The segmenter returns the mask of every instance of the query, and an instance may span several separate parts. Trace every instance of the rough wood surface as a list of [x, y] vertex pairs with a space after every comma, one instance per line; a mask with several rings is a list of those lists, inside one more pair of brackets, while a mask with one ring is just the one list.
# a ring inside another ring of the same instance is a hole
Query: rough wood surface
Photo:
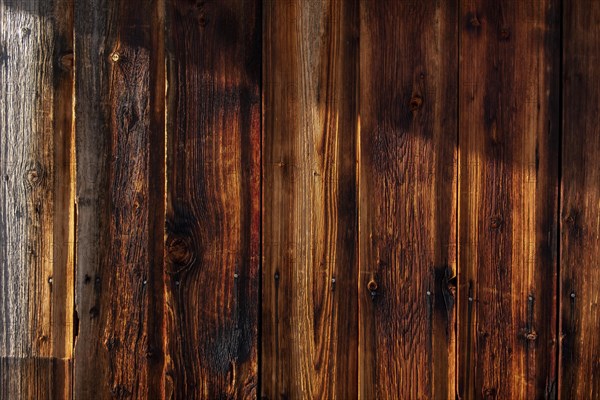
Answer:
[[357, 107], [356, 94], [358, 51], [358, 7], [356, 1], [313, 0], [309, 1], [268, 1], [264, 2], [263, 99], [263, 197], [262, 396], [269, 399], [289, 398], [348, 399], [357, 396], [357, 298], [356, 145]]
[[594, 0], [39, 0], [0, 0], [0, 399], [202, 399], [206, 398], [443, 399], [600, 398], [600, 295], [600, 171], [600, 116], [600, 1]]
[[455, 312], [454, 301], [456, 266], [455, 242], [456, 206], [457, 78], [457, 1], [378, 1], [362, 0], [360, 11], [360, 132], [359, 237], [360, 271], [359, 287], [360, 329], [359, 339], [360, 393], [362, 398], [454, 398], [454, 330]]
[[1, 0], [0, 8], [0, 127], [0, 271], [0, 398], [70, 398], [71, 361], [73, 336], [73, 318], [72, 201], [71, 157], [72, 41], [72, 0], [43, 1], [39, 0]]
[[181, 399], [255, 398], [257, 394], [258, 368], [258, 336], [260, 223], [260, 73], [261, 23], [259, 2], [234, 0], [190, 2], [186, 0], [169, 0], [167, 30], [168, 65], [166, 241], [165, 245], [166, 359], [165, 396]]
[[592, 0], [575, 0], [563, 2], [563, 114], [562, 171], [560, 273], [561, 282], [560, 287], [561, 316], [560, 331], [561, 343], [559, 388], [561, 399], [600, 399], [600, 312], [598, 305], [600, 298], [600, 240], [600, 136], [598, 129], [600, 118], [597, 105], [600, 101], [600, 24], [600, 2]]
[[164, 57], [160, 33], [164, 26], [162, 19], [162, 0], [153, 0], [142, 7], [136, 2], [117, 2], [102, 0], [77, 0], [75, 4], [76, 81], [77, 209], [77, 252], [76, 305], [79, 318], [79, 332], [76, 342], [74, 395], [78, 398], [160, 398], [164, 389], [161, 377], [163, 330], [160, 321], [163, 311], [162, 223], [155, 223], [164, 220], [160, 211], [164, 205], [164, 137], [164, 118], [158, 110], [164, 110]]
[[518, 1], [469, 0], [461, 2], [460, 34], [459, 167], [459, 243], [458, 394], [463, 398], [552, 398], [556, 396], [556, 357], [557, 221], [559, 110], [559, 2], [552, 0]]

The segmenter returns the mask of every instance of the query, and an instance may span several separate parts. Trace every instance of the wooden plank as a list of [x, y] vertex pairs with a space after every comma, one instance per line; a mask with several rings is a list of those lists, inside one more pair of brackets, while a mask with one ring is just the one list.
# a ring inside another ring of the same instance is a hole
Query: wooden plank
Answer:
[[351, 399], [357, 396], [357, 250], [356, 161], [358, 30], [358, 3], [354, 1], [320, 0], [300, 1], [268, 1], [264, 2], [263, 135], [263, 213], [262, 396], [269, 399], [288, 398]]
[[43, 400], [66, 399], [72, 399], [71, 387], [72, 383], [72, 359], [47, 357], [31, 357], [23, 358], [1, 357], [0, 362], [0, 399], [6, 400], [21, 399], [39, 399]]
[[560, 330], [561, 344], [559, 385], [561, 398], [600, 398], [600, 372], [598, 368], [600, 359], [600, 312], [598, 308], [600, 288], [600, 243], [598, 239], [600, 228], [600, 137], [598, 130], [600, 120], [597, 105], [600, 101], [600, 70], [598, 63], [600, 56], [600, 2], [592, 0], [577, 0], [563, 2], [563, 114], [561, 203], [560, 292], [561, 315]]
[[77, 261], [76, 294], [79, 329], [75, 353], [75, 398], [160, 398], [164, 391], [162, 376], [163, 311], [164, 153], [164, 95], [165, 91], [163, 41], [163, 0], [154, 0], [141, 7], [135, 2], [115, 2], [104, 0], [78, 0], [75, 5], [76, 80], [77, 182]]
[[360, 119], [359, 250], [360, 256], [359, 305], [360, 310], [359, 385], [361, 398], [455, 398], [454, 335], [454, 300], [456, 268], [456, 197], [457, 85], [457, 1], [362, 0], [360, 11]]
[[70, 398], [71, 361], [73, 340], [73, 233], [72, 229], [73, 215], [71, 154], [72, 142], [71, 94], [72, 90], [72, 0], [43, 1], [39, 0], [1, 0], [0, 5], [0, 120], [0, 199], [0, 341], [0, 398]]
[[168, 398], [254, 398], [257, 394], [257, 357], [260, 220], [260, 79], [261, 20], [258, 0], [238, 0], [190, 2], [186, 0], [169, 0], [167, 29], [168, 59], [167, 183], [165, 263], [167, 364], [165, 389]]
[[458, 393], [461, 398], [556, 398], [556, 358], [557, 220], [559, 109], [559, 2], [554, 0], [468, 0], [461, 2], [460, 38], [459, 163], [459, 246]]

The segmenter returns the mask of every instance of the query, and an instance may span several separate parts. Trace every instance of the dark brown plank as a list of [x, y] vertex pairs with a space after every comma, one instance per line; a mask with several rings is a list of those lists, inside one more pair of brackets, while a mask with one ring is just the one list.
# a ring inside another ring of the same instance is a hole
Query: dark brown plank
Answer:
[[458, 392], [462, 398], [552, 398], [556, 396], [556, 354], [557, 224], [559, 99], [559, 2], [554, 0], [467, 0], [461, 2], [460, 34], [459, 167], [459, 243]]
[[76, 293], [79, 328], [75, 353], [75, 398], [158, 398], [163, 395], [162, 368], [163, 258], [164, 156], [164, 59], [162, 39], [164, 6], [163, 0], [148, 1], [142, 8], [138, 2], [97, 0], [78, 0], [75, 5], [76, 72], [77, 217], [77, 262]]
[[356, 171], [358, 24], [358, 2], [330, 0], [264, 1], [263, 136], [263, 203], [262, 396], [269, 399], [292, 398], [349, 399], [357, 397], [357, 240]]
[[600, 93], [600, 2], [593, 0], [575, 0], [563, 2], [563, 114], [561, 212], [560, 289], [561, 317], [560, 329], [561, 345], [559, 386], [562, 399], [600, 399], [600, 312], [598, 308], [600, 288], [600, 242], [598, 238], [600, 231], [600, 136], [598, 132]]
[[255, 398], [257, 394], [257, 354], [260, 223], [260, 113], [261, 23], [259, 2], [254, 0], [199, 1], [169, 0], [167, 4], [168, 65], [167, 188], [165, 261], [166, 277], [166, 396], [181, 399]]
[[362, 398], [455, 398], [454, 341], [454, 300], [456, 268], [455, 241], [456, 205], [457, 77], [457, 1], [362, 0], [360, 11], [360, 137], [359, 232], [360, 278], [359, 282], [360, 332], [359, 342], [360, 392]]
[[0, 365], [0, 398], [70, 398], [71, 361], [73, 340], [73, 259], [72, 232], [73, 212], [71, 155], [72, 147], [72, 22], [72, 0], [1, 0], [0, 6], [0, 178]]

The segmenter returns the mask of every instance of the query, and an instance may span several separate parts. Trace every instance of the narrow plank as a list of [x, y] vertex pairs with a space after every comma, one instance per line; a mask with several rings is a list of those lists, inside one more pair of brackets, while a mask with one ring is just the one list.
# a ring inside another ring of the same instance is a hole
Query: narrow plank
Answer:
[[71, 361], [73, 342], [73, 263], [72, 228], [73, 214], [71, 154], [72, 137], [72, 0], [24, 0], [20, 1], [4, 0], [0, 2], [0, 121], [0, 174], [2, 183], [0, 196], [0, 327], [0, 398], [70, 398]]
[[163, 51], [164, 5], [163, 0], [153, 0], [141, 7], [135, 2], [115, 2], [104, 0], [78, 0], [75, 4], [76, 81], [77, 211], [77, 247], [76, 304], [79, 321], [78, 336], [76, 342], [74, 395], [78, 398], [160, 398], [165, 390], [162, 381], [163, 306], [164, 170], [164, 120], [165, 64]]
[[560, 292], [561, 315], [560, 330], [561, 343], [559, 387], [561, 399], [585, 399], [600, 398], [600, 312], [598, 305], [600, 298], [600, 243], [598, 239], [600, 232], [600, 136], [598, 130], [600, 120], [597, 105], [600, 101], [600, 69], [597, 64], [600, 56], [600, 2], [592, 0], [576, 0], [563, 2], [563, 114], [561, 203]]
[[259, 253], [260, 247], [260, 110], [261, 20], [258, 0], [209, 0], [205, 1], [169, 0], [167, 4], [168, 87], [167, 100], [167, 183], [165, 262], [167, 364], [165, 389], [167, 397], [186, 399], [255, 398], [257, 393]]
[[456, 227], [457, 57], [457, 1], [362, 0], [360, 10], [360, 135], [359, 234], [360, 274], [359, 283], [360, 333], [359, 338], [360, 392], [361, 398], [455, 398], [454, 344], [456, 264]]
[[309, 1], [268, 1], [264, 2], [263, 135], [263, 212], [262, 397], [271, 399], [288, 398], [348, 399], [357, 397], [357, 248], [356, 152], [358, 40], [358, 1], [313, 0]]
[[461, 398], [556, 398], [557, 224], [559, 112], [559, 2], [554, 0], [466, 0], [461, 3], [460, 31], [459, 170], [459, 243], [458, 393]]

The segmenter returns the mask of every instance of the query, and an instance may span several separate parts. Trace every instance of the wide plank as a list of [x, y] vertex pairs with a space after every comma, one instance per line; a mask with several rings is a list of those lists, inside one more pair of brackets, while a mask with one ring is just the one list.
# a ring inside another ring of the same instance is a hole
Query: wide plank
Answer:
[[262, 397], [269, 399], [291, 398], [338, 399], [357, 398], [357, 374], [358, 338], [356, 289], [358, 268], [357, 249], [356, 159], [358, 52], [358, 2], [330, 0], [264, 1], [263, 68], [263, 201], [262, 338]]
[[456, 218], [457, 70], [458, 64], [457, 1], [360, 0], [360, 75], [359, 236], [360, 276], [358, 286], [360, 316], [359, 355], [359, 388], [362, 399], [428, 398], [433, 399], [455, 399], [455, 360]]
[[531, 399], [529, 398], [556, 398], [557, 356], [557, 235], [559, 124], [559, 65], [560, 37], [559, 2], [555, 0], [466, 0], [461, 2], [460, 20], [459, 169], [459, 228], [458, 395], [462, 398]]
[[168, 55], [166, 209], [165, 263], [166, 343], [165, 389], [167, 398], [186, 399], [256, 398], [258, 383], [258, 340], [260, 220], [260, 104], [261, 32], [260, 2], [256, 0], [212, 0], [192, 2], [185, 0], [167, 0], [167, 49]]
[[142, 7], [136, 2], [100, 0], [76, 0], [75, 5], [75, 35], [76, 51], [75, 98], [77, 178], [76, 299], [79, 327], [76, 342], [74, 396], [81, 399], [136, 398], [160, 398], [164, 393], [162, 374], [164, 291], [163, 276], [164, 208], [164, 98], [165, 94], [164, 21], [164, 0], [151, 0]]

